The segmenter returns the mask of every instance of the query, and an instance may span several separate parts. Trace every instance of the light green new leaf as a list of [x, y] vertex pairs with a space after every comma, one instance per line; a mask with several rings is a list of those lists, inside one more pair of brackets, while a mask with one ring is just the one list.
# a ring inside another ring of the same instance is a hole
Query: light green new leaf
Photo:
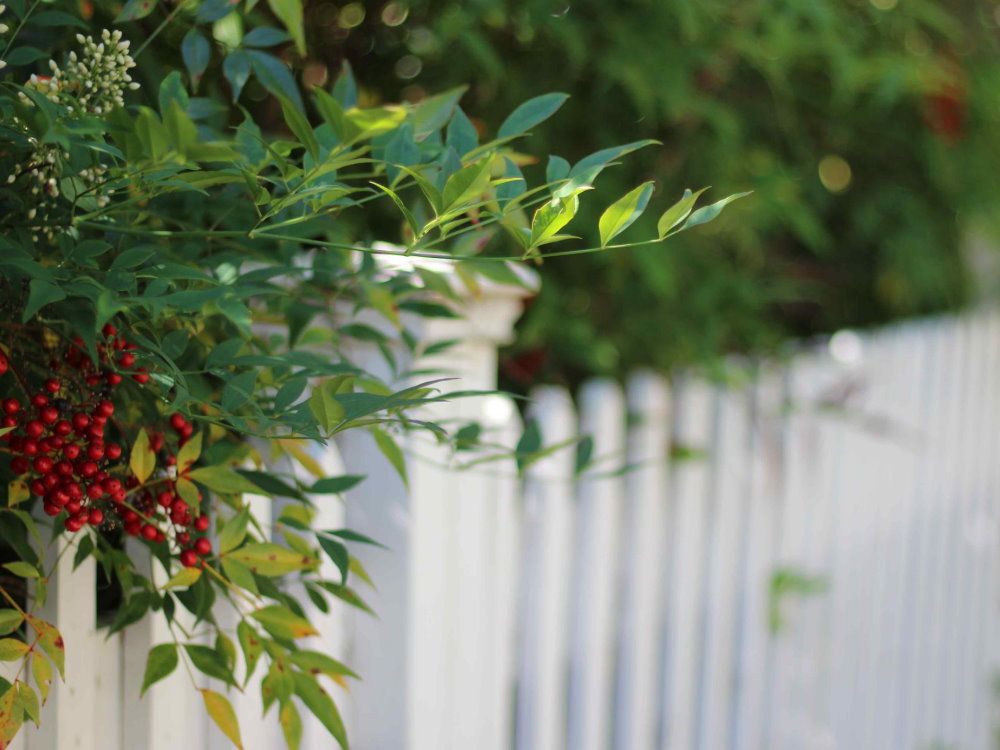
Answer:
[[682, 198], [665, 211], [661, 216], [658, 222], [657, 228], [659, 240], [665, 238], [670, 231], [672, 229], [686, 218], [690, 213], [699, 196], [710, 188], [706, 187], [694, 192], [687, 188]]
[[221, 466], [211, 466], [209, 467], [201, 467], [188, 472], [187, 477], [202, 484], [214, 491], [233, 494], [246, 492], [251, 493], [259, 493], [259, 488], [234, 470]]
[[599, 219], [599, 229], [602, 247], [607, 245], [610, 241], [631, 225], [645, 210], [653, 191], [653, 181], [648, 181], [634, 189], [607, 208]]
[[276, 605], [269, 605], [251, 613], [252, 617], [260, 623], [274, 637], [291, 640], [319, 634], [309, 621], [297, 615], [287, 607]]
[[178, 664], [178, 657], [175, 644], [170, 643], [156, 645], [151, 649], [148, 655], [142, 684], [140, 692], [140, 697], [153, 684], [171, 674]]
[[245, 538], [250, 517], [249, 507], [245, 506], [233, 517], [227, 520], [219, 533], [219, 549], [221, 555], [235, 548], [241, 544]]
[[443, 201], [444, 209], [443, 213], [447, 213], [479, 197], [489, 188], [491, 159], [484, 158], [463, 168], [451, 175], [446, 182], [443, 192]]
[[328, 431], [337, 426], [345, 417], [344, 407], [334, 398], [336, 384], [331, 379], [317, 386], [309, 400], [309, 407], [321, 428]]
[[576, 214], [579, 204], [578, 197], [574, 195], [566, 198], [555, 198], [549, 201], [536, 211], [533, 217], [531, 227], [530, 247], [537, 247], [556, 235], [558, 231], [571, 221]]
[[300, 55], [306, 55], [306, 47], [304, 31], [302, 0], [269, 0], [268, 4], [274, 13], [282, 22], [293, 39], [297, 50]]

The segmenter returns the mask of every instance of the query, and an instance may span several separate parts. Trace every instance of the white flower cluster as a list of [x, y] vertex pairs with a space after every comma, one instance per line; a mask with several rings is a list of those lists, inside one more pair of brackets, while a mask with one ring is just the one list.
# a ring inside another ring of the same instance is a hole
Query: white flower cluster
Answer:
[[[36, 138], [29, 137], [29, 141], [35, 148], [33, 156], [19, 173], [8, 175], [7, 184], [13, 184], [22, 176], [27, 177], [27, 183], [24, 187], [31, 195], [34, 200], [34, 206], [28, 210], [25, 218], [29, 221], [39, 221], [38, 225], [30, 227], [33, 232], [33, 240], [37, 242], [39, 238], [39, 232], [52, 242], [59, 231], [52, 223], [58, 210], [58, 198], [60, 194], [58, 181], [61, 173], [61, 166], [59, 162], [60, 148], [49, 144], [39, 144]], [[68, 158], [68, 154], [62, 152], [62, 158]]]
[[[140, 84], [133, 82], [128, 71], [136, 65], [129, 53], [130, 41], [122, 39], [121, 30], [112, 31], [104, 29], [99, 43], [89, 36], [77, 35], [77, 40], [82, 46], [80, 53], [70, 52], [67, 66], [64, 70], [54, 61], [50, 60], [49, 65], [52, 75], [47, 77], [33, 74], [27, 84], [54, 102], [64, 105], [69, 113], [104, 114], [124, 105], [124, 92], [128, 89], [138, 89]], [[74, 94], [74, 103], [67, 94]]]
[[[0, 23], [0, 34], [6, 33], [10, 29], [7, 25], [1, 22]], [[0, 16], [6, 11], [6, 6], [0, 3]], [[6, 66], [6, 62], [0, 59], [0, 71]]]

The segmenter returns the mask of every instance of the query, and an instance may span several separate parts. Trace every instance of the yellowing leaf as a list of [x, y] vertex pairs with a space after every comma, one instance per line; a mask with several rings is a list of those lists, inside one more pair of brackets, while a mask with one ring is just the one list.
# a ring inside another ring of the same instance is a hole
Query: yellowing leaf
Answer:
[[32, 673], [37, 688], [41, 696], [42, 705], [46, 703], [51, 687], [53, 674], [51, 664], [46, 656], [37, 650], [32, 653]]
[[40, 719], [40, 709], [39, 700], [36, 692], [26, 682], [20, 681], [16, 683], [18, 691], [17, 694], [17, 703], [25, 715], [33, 721], [38, 726]]
[[140, 430], [132, 449], [129, 464], [133, 473], [140, 483], [144, 483], [149, 477], [155, 467], [155, 455], [150, 445], [148, 436], [145, 430]]
[[199, 492], [194, 483], [183, 477], [179, 477], [176, 483], [176, 490], [183, 500], [190, 506], [197, 507], [199, 500]]
[[9, 638], [0, 640], [0, 661], [16, 661], [22, 658], [29, 650], [29, 645], [17, 639]]
[[186, 472], [194, 462], [200, 457], [202, 448], [203, 438], [203, 433], [197, 433], [190, 438], [180, 449], [177, 456], [177, 471], [180, 473]]
[[6, 748], [11, 740], [15, 737], [23, 722], [23, 712], [17, 704], [17, 691], [15, 686], [11, 685], [0, 697], [0, 748]]
[[57, 628], [51, 624], [29, 614], [27, 618], [30, 625], [36, 632], [39, 638], [39, 643], [44, 651], [53, 661], [61, 677], [64, 677], [65, 661], [65, 648], [63, 639]]
[[205, 689], [201, 690], [206, 709], [209, 715], [219, 728], [233, 743], [238, 748], [243, 749], [242, 739], [236, 714], [227, 698], [219, 693]]
[[313, 457], [308, 454], [299, 441], [283, 441], [283, 449], [293, 457], [301, 466], [318, 479], [322, 479], [325, 475], [324, 471], [317, 461]]
[[286, 639], [295, 639], [318, 634], [317, 630], [304, 618], [297, 615], [288, 608], [280, 605], [269, 605], [250, 614], [273, 636]]
[[26, 482], [20, 479], [13, 479], [8, 486], [8, 507], [16, 505], [30, 498], [30, 491]]
[[313, 568], [318, 562], [316, 558], [304, 555], [272, 543], [263, 542], [248, 544], [223, 556], [229, 558], [245, 565], [252, 571], [265, 576], [279, 576], [293, 571]]
[[202, 569], [198, 567], [185, 567], [172, 576], [164, 586], [165, 589], [176, 588], [185, 588], [189, 587], [198, 581], [202, 574]]
[[301, 718], [295, 706], [291, 701], [287, 701], [281, 708], [279, 719], [288, 750], [299, 750], [301, 742], [302, 732], [302, 727]]

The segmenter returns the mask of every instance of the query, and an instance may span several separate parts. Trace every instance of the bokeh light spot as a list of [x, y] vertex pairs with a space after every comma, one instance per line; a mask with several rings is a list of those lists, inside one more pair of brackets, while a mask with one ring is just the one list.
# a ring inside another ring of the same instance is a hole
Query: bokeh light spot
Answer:
[[402, 3], [398, 2], [390, 2], [384, 6], [381, 16], [382, 21], [386, 26], [395, 27], [403, 24], [408, 16], [408, 7]]
[[355, 2], [344, 6], [339, 13], [338, 22], [341, 27], [347, 29], [353, 28], [358, 26], [364, 21], [365, 15], [365, 9], [361, 4]]
[[405, 55], [397, 61], [394, 70], [397, 77], [406, 80], [416, 77], [422, 69], [422, 62], [420, 58], [414, 55]]
[[851, 182], [852, 176], [852, 171], [849, 165], [842, 157], [835, 155], [829, 155], [820, 160], [818, 168], [819, 179], [826, 189], [835, 193], [845, 190]]

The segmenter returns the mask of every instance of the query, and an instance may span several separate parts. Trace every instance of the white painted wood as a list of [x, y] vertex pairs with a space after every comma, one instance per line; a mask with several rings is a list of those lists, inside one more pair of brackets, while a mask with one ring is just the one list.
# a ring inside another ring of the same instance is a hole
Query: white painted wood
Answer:
[[[738, 662], [737, 644], [738, 636], [740, 591], [743, 584], [740, 540], [747, 531], [745, 524], [749, 501], [750, 481], [750, 457], [747, 449], [750, 437], [750, 417], [747, 394], [741, 384], [718, 387], [716, 397], [718, 401], [713, 454], [712, 504], [709, 509], [712, 516], [711, 533], [708, 539], [709, 562], [704, 622], [705, 634], [703, 658], [704, 676], [699, 708], [698, 747], [707, 750], [730, 747], [735, 729], [735, 697]], [[744, 378], [744, 368], [732, 365], [730, 374], [735, 378]]]
[[581, 390], [579, 396], [580, 410], [579, 433], [593, 438], [593, 466], [581, 476], [577, 489], [578, 532], [575, 559], [573, 618], [571, 637], [571, 679], [569, 693], [569, 721], [568, 746], [576, 750], [606, 750], [612, 738], [611, 708], [614, 690], [616, 631], [619, 602], [620, 527], [625, 495], [624, 481], [618, 471], [625, 461], [625, 401], [620, 386], [609, 380], [591, 380]]
[[626, 498], [627, 518], [624, 538], [623, 611], [620, 635], [615, 750], [653, 750], [656, 744], [660, 701], [659, 665], [662, 607], [665, 580], [668, 461], [670, 446], [670, 393], [665, 379], [648, 372], [640, 372], [629, 378], [627, 389], [628, 409], [634, 420], [628, 435], [628, 460], [633, 469], [626, 476]]
[[[522, 581], [524, 589], [521, 656], [519, 669], [516, 750], [562, 750], [566, 749], [567, 681], [569, 658], [570, 608], [574, 521], [573, 494], [573, 451], [565, 449], [548, 455], [531, 466], [525, 488], [526, 544]], [[558, 388], [541, 388], [532, 393], [532, 418], [537, 420], [545, 445], [553, 445], [568, 440], [575, 434], [576, 420], [568, 394]]]
[[705, 382], [689, 378], [680, 387], [675, 413], [677, 442], [692, 455], [675, 464], [672, 485], [672, 515], [670, 545], [673, 551], [667, 600], [666, 661], [666, 682], [662, 737], [664, 750], [686, 750], [693, 747], [696, 740], [697, 708], [700, 675], [701, 623], [705, 582], [704, 558], [712, 442], [711, 436], [713, 388]]

